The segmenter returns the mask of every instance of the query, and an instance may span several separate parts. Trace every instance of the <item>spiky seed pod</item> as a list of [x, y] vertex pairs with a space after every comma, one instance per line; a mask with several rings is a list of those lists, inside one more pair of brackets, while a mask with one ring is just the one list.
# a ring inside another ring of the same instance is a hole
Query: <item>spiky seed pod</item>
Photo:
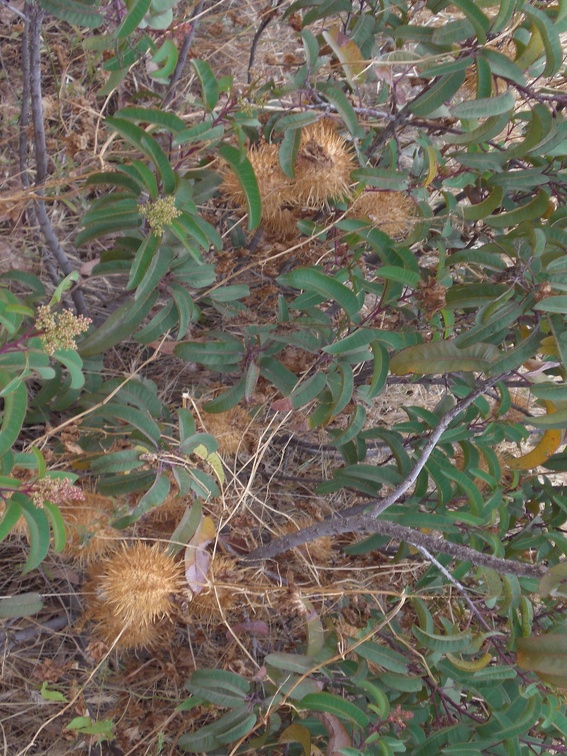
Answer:
[[84, 491], [84, 500], [71, 501], [58, 505], [66, 527], [66, 545], [62, 555], [77, 560], [84, 564], [88, 564], [114, 550], [120, 532], [111, 527], [110, 523], [115, 509], [113, 502], [106, 497]]
[[332, 199], [349, 198], [351, 182], [350, 175], [356, 166], [345, 139], [339, 135], [332, 119], [323, 119], [302, 129], [301, 139], [295, 163], [295, 201], [307, 207], [322, 208]]
[[[293, 181], [284, 174], [280, 166], [278, 146], [274, 144], [264, 143], [257, 147], [248, 149], [246, 154], [253, 168], [257, 180], [262, 206], [261, 220], [266, 230], [279, 234], [286, 235], [291, 229], [295, 227], [292, 207], [296, 202]], [[230, 170], [226, 170], [222, 187], [224, 192], [231, 201], [243, 210], [246, 210], [246, 198], [234, 173]]]
[[201, 417], [207, 432], [214, 436], [219, 445], [219, 453], [226, 455], [233, 455], [240, 451], [250, 451], [253, 446], [254, 436], [250, 415], [246, 410], [237, 405], [226, 412], [217, 414], [202, 412]]
[[399, 240], [408, 235], [416, 221], [416, 206], [411, 197], [402, 192], [390, 191], [367, 191], [360, 195], [355, 201], [349, 211], [349, 216], [357, 219], [368, 220], [375, 226], [392, 238]]
[[159, 544], [149, 546], [141, 541], [131, 545], [122, 544], [122, 548], [109, 557], [96, 564], [85, 587], [87, 602], [86, 618], [98, 622], [97, 633], [109, 643], [116, 641], [121, 648], [131, 648], [156, 642], [156, 626], [160, 620], [170, 617], [175, 607], [173, 596], [182, 591], [185, 585], [182, 565], [161, 550]]

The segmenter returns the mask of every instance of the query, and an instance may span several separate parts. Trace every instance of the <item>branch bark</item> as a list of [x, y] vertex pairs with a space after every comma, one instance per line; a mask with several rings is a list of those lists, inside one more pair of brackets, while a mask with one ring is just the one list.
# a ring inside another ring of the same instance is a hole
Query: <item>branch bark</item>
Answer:
[[[41, 69], [41, 30], [44, 12], [41, 7], [26, 3], [26, 14], [28, 18], [23, 39], [22, 61], [24, 69], [28, 66], [29, 80], [29, 90], [24, 87], [21, 118], [20, 166], [22, 170], [22, 179], [25, 186], [29, 181], [25, 164], [27, 153], [27, 133], [24, 137], [23, 126], [27, 125], [29, 103], [31, 100], [31, 118], [34, 134], [34, 151], [36, 167], [36, 193], [40, 198], [44, 192], [43, 185], [48, 177], [48, 164], [42, 100]], [[49, 218], [43, 199], [39, 198], [35, 200], [35, 216], [48, 248], [60, 269], [65, 276], [70, 274], [73, 269], [66, 254], [59, 241]], [[77, 313], [87, 315], [87, 309], [83, 294], [79, 289], [74, 289], [71, 294]]]
[[483, 566], [502, 572], [519, 576], [540, 577], [546, 572], [546, 567], [499, 558], [479, 552], [467, 546], [450, 542], [440, 536], [425, 534], [405, 526], [377, 519], [382, 514], [391, 506], [399, 501], [415, 481], [428, 460], [443, 434], [452, 422], [478, 398], [500, 380], [502, 375], [487, 380], [482, 386], [457, 403], [455, 407], [443, 416], [431, 434], [410, 474], [389, 496], [377, 502], [364, 505], [364, 511], [360, 512], [358, 507], [296, 532], [288, 534], [254, 550], [244, 557], [245, 561], [258, 561], [274, 557], [289, 550], [323, 537], [335, 536], [350, 532], [369, 534], [378, 533], [409, 543], [419, 549], [426, 549], [430, 552], [447, 554], [462, 561], [469, 561], [476, 566]]

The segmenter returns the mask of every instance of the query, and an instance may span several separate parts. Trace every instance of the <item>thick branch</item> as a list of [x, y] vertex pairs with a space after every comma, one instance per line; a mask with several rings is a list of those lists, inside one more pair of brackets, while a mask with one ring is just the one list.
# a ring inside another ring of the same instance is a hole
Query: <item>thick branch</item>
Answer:
[[251, 552], [245, 557], [245, 561], [257, 561], [270, 558], [289, 550], [322, 537], [339, 535], [349, 532], [364, 534], [381, 534], [410, 544], [418, 548], [424, 548], [433, 553], [445, 553], [461, 561], [468, 561], [477, 566], [483, 566], [504, 573], [530, 577], [541, 577], [548, 569], [542, 565], [534, 565], [496, 557], [479, 552], [467, 546], [450, 542], [439, 536], [423, 533], [406, 526], [376, 519], [372, 516], [363, 514], [346, 518], [335, 517], [302, 530], [279, 538]]
[[340, 535], [348, 532], [371, 533], [380, 533], [411, 544], [418, 548], [424, 548], [434, 553], [439, 552], [445, 553], [463, 561], [469, 561], [477, 566], [484, 566], [503, 572], [519, 575], [538, 577], [544, 573], [546, 568], [539, 565], [532, 565], [499, 558], [479, 552], [466, 546], [452, 543], [439, 536], [424, 534], [411, 528], [375, 519], [388, 508], [400, 500], [413, 484], [430, 457], [444, 432], [455, 419], [485, 392], [503, 377], [498, 376], [490, 379], [482, 386], [457, 403], [455, 407], [444, 415], [430, 435], [413, 469], [405, 479], [389, 496], [372, 504], [364, 506], [364, 512], [359, 513], [359, 508], [353, 508], [349, 513], [339, 514], [327, 520], [296, 532], [286, 535], [252, 551], [246, 558], [247, 561], [255, 561], [274, 557], [289, 550], [322, 537]]

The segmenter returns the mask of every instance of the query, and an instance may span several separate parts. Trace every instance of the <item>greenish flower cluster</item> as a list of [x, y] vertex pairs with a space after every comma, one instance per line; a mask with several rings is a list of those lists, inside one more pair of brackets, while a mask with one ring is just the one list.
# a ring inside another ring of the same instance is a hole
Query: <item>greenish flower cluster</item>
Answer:
[[165, 227], [169, 226], [173, 220], [181, 215], [181, 211], [175, 207], [175, 198], [172, 194], [148, 203], [140, 207], [139, 211], [142, 216], [145, 217], [152, 231], [158, 236], [162, 235]]
[[50, 356], [59, 349], [76, 349], [75, 337], [89, 329], [91, 319], [82, 315], [77, 317], [71, 310], [54, 311], [48, 306], [39, 306], [35, 325], [40, 334], [44, 349]]

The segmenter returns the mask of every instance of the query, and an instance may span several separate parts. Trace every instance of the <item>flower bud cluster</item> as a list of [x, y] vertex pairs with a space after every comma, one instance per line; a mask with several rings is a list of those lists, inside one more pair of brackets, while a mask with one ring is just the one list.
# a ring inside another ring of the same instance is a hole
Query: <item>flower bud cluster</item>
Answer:
[[168, 196], [151, 201], [140, 207], [139, 211], [142, 216], [146, 218], [148, 224], [156, 236], [162, 236], [165, 227], [169, 226], [173, 220], [181, 215], [181, 211], [175, 207], [175, 197], [169, 194]]
[[91, 319], [82, 315], [77, 316], [70, 310], [53, 311], [49, 306], [39, 306], [35, 326], [41, 333], [41, 338], [44, 349], [50, 355], [60, 349], [76, 349], [75, 337], [89, 329]]
[[46, 500], [54, 504], [61, 504], [73, 500], [84, 500], [85, 496], [81, 489], [73, 485], [72, 481], [68, 478], [53, 478], [45, 477], [38, 480], [34, 485], [29, 495], [36, 507], [41, 508]]

